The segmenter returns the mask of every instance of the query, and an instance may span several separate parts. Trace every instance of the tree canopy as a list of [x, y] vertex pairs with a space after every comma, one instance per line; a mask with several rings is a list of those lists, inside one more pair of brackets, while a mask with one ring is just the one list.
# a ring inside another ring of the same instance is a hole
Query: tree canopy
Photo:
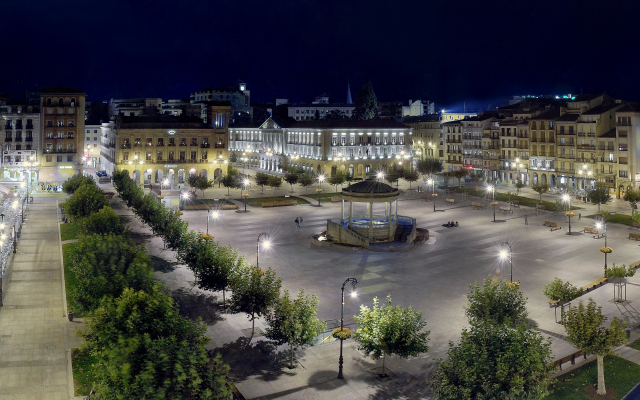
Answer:
[[108, 206], [104, 206], [102, 209], [82, 219], [80, 223], [83, 231], [87, 234], [93, 233], [98, 234], [128, 235], [129, 231], [127, 231], [121, 221], [119, 216], [114, 212], [112, 208]]
[[355, 102], [355, 107], [353, 111], [352, 118], [356, 120], [371, 120], [379, 118], [379, 108], [376, 95], [375, 94], [371, 82], [367, 81], [360, 89], [357, 94]]
[[409, 307], [391, 306], [391, 296], [388, 295], [385, 303], [380, 307], [378, 298], [374, 296], [372, 309], [361, 304], [359, 315], [354, 317], [358, 327], [354, 333], [355, 339], [359, 345], [359, 349], [367, 355], [371, 355], [375, 359], [383, 358], [383, 374], [384, 372], [384, 360], [387, 355], [396, 354], [403, 358], [414, 357], [428, 351], [428, 343], [430, 331], [422, 331], [427, 323], [422, 317], [422, 313]]
[[539, 184], [532, 187], [532, 189], [538, 193], [540, 201], [542, 201], [542, 195], [548, 192], [550, 188], [548, 184]]
[[631, 189], [626, 191], [623, 197], [623, 199], [629, 203], [631, 207], [632, 211], [632, 216], [633, 216], [637, 207], [637, 203], [640, 202], [640, 190], [635, 190]]
[[194, 175], [189, 175], [188, 180], [188, 185], [198, 190], [201, 190], [204, 198], [204, 190], [211, 188], [214, 184], [213, 180], [208, 180], [206, 176], [201, 175], [197, 175], [193, 174]]
[[266, 316], [266, 320], [268, 324], [267, 330], [265, 336], [279, 345], [284, 344], [290, 344], [291, 365], [293, 365], [293, 346], [306, 346], [312, 344], [317, 335], [323, 332], [326, 327], [326, 323], [317, 318], [318, 297], [314, 295], [313, 296], [305, 295], [301, 288], [297, 298], [293, 299], [289, 298], [289, 292], [285, 290], [283, 295], [276, 301], [272, 309]]
[[494, 279], [487, 277], [481, 287], [477, 282], [473, 285], [470, 285], [470, 290], [467, 296], [469, 304], [465, 311], [470, 324], [474, 325], [482, 323], [505, 324], [511, 326], [524, 322], [528, 314], [526, 307], [526, 299], [516, 284], [502, 280]]
[[315, 183], [315, 179], [314, 176], [308, 173], [303, 173], [305, 174], [300, 175], [298, 179], [299, 184], [305, 188], [305, 193], [307, 192], [307, 188]]
[[416, 169], [421, 175], [426, 176], [431, 176], [439, 173], [443, 171], [444, 166], [441, 160], [436, 158], [425, 158], [417, 163]]
[[265, 173], [261, 172], [257, 172], [254, 177], [256, 184], [262, 188], [262, 192], [264, 192], [264, 186], [268, 185], [269, 181], [269, 175]]
[[595, 187], [593, 187], [587, 190], [587, 199], [593, 204], [598, 205], [598, 211], [600, 211], [601, 204], [605, 204], [609, 202], [612, 198], [609, 194], [609, 190], [607, 186], [602, 182], [598, 182]]
[[77, 189], [84, 184], [88, 184], [95, 185], [95, 181], [92, 176], [84, 176], [81, 174], [76, 174], [70, 178], [65, 181], [62, 186], [64, 192], [70, 195], [74, 194]]
[[298, 174], [294, 172], [287, 172], [285, 175], [284, 180], [291, 185], [291, 193], [293, 193], [293, 184], [296, 184], [298, 181]]
[[252, 323], [252, 332], [254, 332], [255, 324], [255, 319], [266, 314], [271, 306], [276, 302], [280, 294], [281, 278], [276, 278], [275, 272], [270, 268], [266, 271], [254, 266], [242, 266], [236, 273], [233, 280], [233, 290], [230, 305], [230, 311], [234, 313], [245, 312]]
[[102, 191], [93, 183], [84, 183], [77, 188], [72, 196], [65, 204], [65, 210], [71, 218], [73, 220], [78, 220], [89, 216], [93, 213], [97, 212], [109, 204]]

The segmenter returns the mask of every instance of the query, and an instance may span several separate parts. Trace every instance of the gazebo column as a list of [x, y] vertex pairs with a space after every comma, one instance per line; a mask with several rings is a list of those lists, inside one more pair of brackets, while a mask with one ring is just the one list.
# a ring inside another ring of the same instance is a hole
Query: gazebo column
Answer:
[[396, 198], [395, 203], [395, 218], [397, 222], [398, 219], [398, 201]]
[[369, 212], [369, 238], [370, 242], [373, 242], [373, 206], [372, 208], [373, 203], [369, 202], [371, 203], [366, 203], [368, 204]]
[[342, 224], [342, 220], [346, 219], [345, 218], [345, 202], [343, 198], [342, 200], [341, 217], [341, 222]]
[[385, 219], [387, 219], [390, 214], [390, 207], [389, 202], [385, 202]]
[[353, 221], [353, 201], [350, 201], [349, 216], [349, 218], [348, 227], [351, 228]]

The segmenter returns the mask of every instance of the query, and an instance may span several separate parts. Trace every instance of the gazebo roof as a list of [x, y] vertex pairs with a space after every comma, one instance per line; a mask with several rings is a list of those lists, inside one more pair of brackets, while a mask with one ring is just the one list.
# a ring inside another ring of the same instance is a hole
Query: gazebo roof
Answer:
[[345, 200], [357, 202], [370, 202], [393, 201], [398, 197], [399, 193], [398, 189], [386, 184], [373, 179], [368, 179], [357, 183], [352, 184], [346, 188], [342, 189], [342, 195], [345, 199]]

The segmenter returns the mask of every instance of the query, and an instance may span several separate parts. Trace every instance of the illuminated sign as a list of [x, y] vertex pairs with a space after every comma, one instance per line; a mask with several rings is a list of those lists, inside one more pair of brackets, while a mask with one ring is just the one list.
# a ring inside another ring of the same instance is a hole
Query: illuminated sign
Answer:
[[176, 131], [174, 130], [170, 130], [166, 133], [168, 133], [168, 135], [175, 135], [176, 133]]

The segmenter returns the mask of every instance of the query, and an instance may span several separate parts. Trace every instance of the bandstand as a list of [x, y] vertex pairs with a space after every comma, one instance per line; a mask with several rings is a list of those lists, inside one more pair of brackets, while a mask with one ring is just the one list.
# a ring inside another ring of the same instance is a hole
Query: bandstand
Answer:
[[327, 236], [335, 242], [366, 247], [371, 243], [378, 243], [398, 241], [412, 242], [416, 236], [416, 226], [415, 219], [398, 214], [398, 199], [399, 193], [398, 189], [372, 179], [367, 180], [353, 184], [342, 190], [342, 211], [340, 220], [327, 220]]

